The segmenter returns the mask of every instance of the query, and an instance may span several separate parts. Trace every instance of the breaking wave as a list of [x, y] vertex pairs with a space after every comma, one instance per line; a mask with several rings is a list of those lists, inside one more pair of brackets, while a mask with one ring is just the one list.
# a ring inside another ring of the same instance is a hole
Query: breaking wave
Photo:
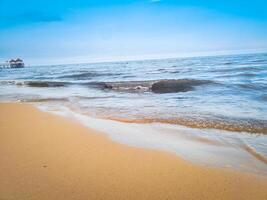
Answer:
[[19, 101], [22, 102], [30, 102], [28, 103], [32, 102], [35, 103], [36, 101], [36, 103], [40, 102], [38, 103], [47, 102], [66, 102], [70, 99], [66, 98], [36, 98], [32, 99], [24, 99]]
[[134, 92], [143, 92], [164, 93], [168, 93], [185, 92], [193, 90], [195, 86], [199, 86], [201, 85], [213, 83], [214, 82], [206, 80], [184, 79], [179, 79], [175, 80], [162, 80], [140, 81], [134, 81], [112, 82], [93, 82], [79, 83], [67, 82], [45, 81], [30, 81], [18, 82], [15, 84], [20, 86], [39, 87], [62, 87], [76, 84], [77, 85], [86, 86], [99, 89], [105, 89], [117, 91]]
[[31, 87], [63, 87], [68, 85], [71, 84], [67, 82], [63, 82], [49, 81], [25, 81], [23, 82], [17, 82], [16, 85], [21, 86], [26, 86], [24, 85]]
[[153, 118], [131, 119], [126, 118], [128, 119], [117, 118], [115, 117], [110, 119], [114, 120], [132, 123], [159, 123], [174, 124], [181, 125], [193, 128], [202, 129], [216, 129], [235, 132], [244, 132], [254, 134], [263, 134], [267, 135], [267, 120], [244, 119], [240, 119], [220, 118], [216, 117], [212, 118], [213, 117], [207, 118], [200, 118], [180, 117], [165, 119], [167, 118]]
[[142, 92], [151, 91], [155, 93], [168, 93], [185, 92], [193, 90], [195, 86], [199, 86], [201, 85], [213, 83], [212, 81], [206, 80], [185, 79], [179, 79], [175, 80], [161, 80], [141, 81], [134, 81], [120, 82], [116, 82], [104, 83], [104, 88], [107, 89], [122, 91], [126, 91], [137, 92], [135, 91]]

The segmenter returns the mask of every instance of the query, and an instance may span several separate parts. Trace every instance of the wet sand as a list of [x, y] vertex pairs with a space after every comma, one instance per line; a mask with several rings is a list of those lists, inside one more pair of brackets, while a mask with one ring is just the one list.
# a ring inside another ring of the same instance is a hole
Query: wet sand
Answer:
[[267, 199], [267, 178], [262, 176], [229, 170], [199, 166], [184, 160], [172, 154], [158, 151], [131, 147], [113, 142], [103, 134], [97, 132], [69, 119], [42, 112], [30, 105], [22, 104], [0, 104], [0, 200], [34, 199], [47, 200], [73, 199], [77, 200], [92, 199], [190, 199]]

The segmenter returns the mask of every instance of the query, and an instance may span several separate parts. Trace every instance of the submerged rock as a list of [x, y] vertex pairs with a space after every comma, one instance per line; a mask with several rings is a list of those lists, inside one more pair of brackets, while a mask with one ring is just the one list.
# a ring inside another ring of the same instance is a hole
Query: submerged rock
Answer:
[[165, 80], [159, 81], [155, 83], [152, 85], [151, 90], [155, 93], [170, 93], [181, 92], [185, 92], [190, 91], [194, 89], [194, 86], [197, 86], [209, 83], [211, 83], [211, 81], [203, 80], [185, 79], [180, 79], [178, 80]]
[[111, 82], [101, 82], [90, 83], [90, 86], [96, 86], [101, 88], [102, 89], [107, 89], [116, 91], [127, 92], [146, 92], [151, 91], [155, 93], [167, 93], [184, 92], [189, 91], [194, 89], [194, 86], [203, 85], [203, 84], [212, 83], [212, 81], [205, 80], [185, 79], [178, 79], [174, 80], [159, 80], [137, 81], [133, 81]]
[[30, 87], [62, 87], [66, 86], [67, 83], [63, 82], [59, 82], [43, 81], [28, 81], [24, 83], [26, 85]]

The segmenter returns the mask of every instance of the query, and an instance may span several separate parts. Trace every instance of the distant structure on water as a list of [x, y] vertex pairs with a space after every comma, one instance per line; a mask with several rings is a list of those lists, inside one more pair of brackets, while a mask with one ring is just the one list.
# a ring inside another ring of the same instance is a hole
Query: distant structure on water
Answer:
[[12, 59], [9, 61], [8, 61], [10, 69], [11, 68], [23, 68], [24, 67], [24, 63], [22, 59], [17, 58], [16, 60]]
[[15, 59], [12, 59], [3, 63], [0, 63], [0, 68], [22, 68], [24, 67], [24, 63], [22, 59], [16, 58], [18, 59], [13, 60]]

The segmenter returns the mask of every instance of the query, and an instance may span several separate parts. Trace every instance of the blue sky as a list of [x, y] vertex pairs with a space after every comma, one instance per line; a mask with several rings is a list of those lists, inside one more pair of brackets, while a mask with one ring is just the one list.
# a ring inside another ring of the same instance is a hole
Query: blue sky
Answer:
[[250, 52], [267, 51], [267, 3], [262, 0], [235, 0], [229, 1], [195, 0], [89, 0], [45, 0], [0, 0], [0, 61], [15, 57], [22, 57], [28, 64], [72, 63], [114, 60], [123, 60], [204, 55]]

